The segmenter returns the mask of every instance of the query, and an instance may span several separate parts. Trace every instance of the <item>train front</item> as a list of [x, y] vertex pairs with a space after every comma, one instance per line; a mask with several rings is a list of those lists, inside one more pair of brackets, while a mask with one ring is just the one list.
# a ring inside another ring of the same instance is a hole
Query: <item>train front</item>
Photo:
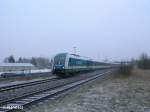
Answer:
[[62, 54], [57, 54], [54, 58], [52, 64], [52, 73], [58, 75], [65, 74], [65, 62], [67, 53], [60, 53]]

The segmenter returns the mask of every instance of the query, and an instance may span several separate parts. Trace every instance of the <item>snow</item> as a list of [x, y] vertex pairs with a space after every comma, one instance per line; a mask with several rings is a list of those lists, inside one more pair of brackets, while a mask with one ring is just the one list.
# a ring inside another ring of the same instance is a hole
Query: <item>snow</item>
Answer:
[[30, 70], [18, 71], [14, 71], [4, 72], [0, 72], [0, 78], [2, 74], [7, 73], [11, 73], [9, 74], [13, 73], [18, 75], [19, 74], [26, 74], [31, 73], [31, 74], [35, 73], [33, 74], [38, 73], [46, 73], [51, 72], [51, 69], [38, 69], [34, 70]]

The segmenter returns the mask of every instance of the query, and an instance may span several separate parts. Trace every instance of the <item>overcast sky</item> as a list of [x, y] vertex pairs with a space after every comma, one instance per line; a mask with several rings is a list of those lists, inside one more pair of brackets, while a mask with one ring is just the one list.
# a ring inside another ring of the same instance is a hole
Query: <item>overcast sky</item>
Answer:
[[50, 57], [56, 53], [65, 52], [73, 53], [73, 47], [76, 46], [78, 54], [100, 60], [108, 59], [111, 60], [119, 60], [128, 59], [132, 58], [137, 57], [143, 52], [150, 54], [150, 0], [0, 0], [0, 60], [1, 62], [5, 56], [13, 55], [16, 57], [22, 56], [23, 57], [41, 56]]

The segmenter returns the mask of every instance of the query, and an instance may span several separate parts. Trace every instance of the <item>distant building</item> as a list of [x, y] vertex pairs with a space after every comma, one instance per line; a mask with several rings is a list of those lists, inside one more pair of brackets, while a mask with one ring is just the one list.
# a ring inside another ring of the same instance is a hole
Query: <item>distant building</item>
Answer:
[[35, 69], [35, 65], [34, 67], [31, 63], [0, 63], [0, 72], [4, 72], [17, 71], [22, 71]]

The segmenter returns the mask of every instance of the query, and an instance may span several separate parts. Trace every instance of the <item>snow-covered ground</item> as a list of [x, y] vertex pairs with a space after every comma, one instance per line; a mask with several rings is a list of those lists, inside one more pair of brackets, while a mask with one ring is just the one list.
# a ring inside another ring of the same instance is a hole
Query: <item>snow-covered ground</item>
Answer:
[[37, 70], [31, 70], [31, 73], [44, 73], [51, 72], [51, 69], [41, 69]]

